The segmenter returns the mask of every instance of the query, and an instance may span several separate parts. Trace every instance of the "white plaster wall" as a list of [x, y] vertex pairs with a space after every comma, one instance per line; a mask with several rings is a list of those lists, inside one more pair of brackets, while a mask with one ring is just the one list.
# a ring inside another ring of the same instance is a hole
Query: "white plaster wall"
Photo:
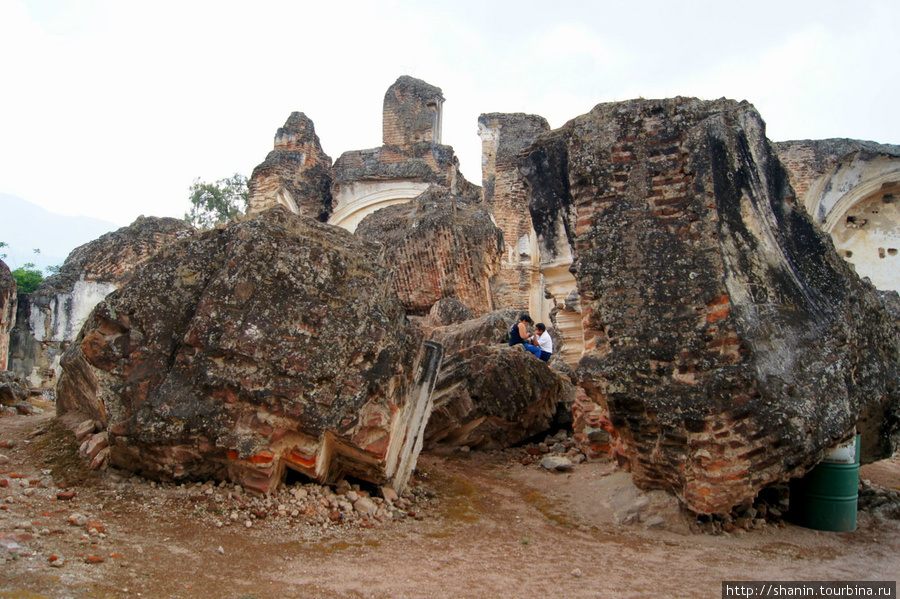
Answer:
[[[60, 342], [74, 340], [93, 308], [117, 287], [113, 284], [80, 280], [74, 284], [72, 292], [58, 294], [50, 300], [49, 313], [36, 306], [32, 307], [29, 326], [36, 340], [43, 342], [48, 341]], [[49, 315], [49, 324], [46, 320]]]

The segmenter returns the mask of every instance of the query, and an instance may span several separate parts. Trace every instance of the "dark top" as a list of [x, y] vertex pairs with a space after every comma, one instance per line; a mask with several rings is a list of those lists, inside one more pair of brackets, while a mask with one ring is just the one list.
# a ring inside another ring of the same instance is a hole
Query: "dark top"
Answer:
[[524, 343], [525, 339], [520, 336], [518, 326], [518, 322], [513, 325], [509, 331], [509, 346], [513, 346], [517, 344]]

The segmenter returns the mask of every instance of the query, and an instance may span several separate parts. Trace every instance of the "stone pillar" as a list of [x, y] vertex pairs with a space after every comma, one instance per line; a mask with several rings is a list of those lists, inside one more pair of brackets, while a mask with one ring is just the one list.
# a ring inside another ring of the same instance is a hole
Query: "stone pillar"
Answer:
[[528, 204], [528, 190], [517, 168], [517, 156], [542, 133], [550, 129], [544, 117], [522, 114], [489, 113], [481, 115], [478, 120], [479, 134], [482, 141], [482, 163], [483, 201], [493, 213], [497, 225], [503, 233], [504, 248], [498, 285], [495, 290], [495, 304], [497, 308], [526, 309], [537, 319], [549, 320], [549, 309], [543, 298], [540, 258]]
[[441, 89], [418, 79], [402, 75], [385, 93], [383, 108], [383, 144], [389, 146], [397, 146], [405, 148], [414, 144], [424, 142], [441, 144], [442, 110], [443, 98]]
[[9, 349], [10, 332], [15, 321], [17, 302], [17, 285], [7, 265], [0, 259], [0, 372], [7, 369]]
[[278, 129], [274, 141], [274, 149], [267, 156], [264, 162], [255, 167], [248, 184], [250, 196], [248, 214], [257, 214], [276, 205], [283, 205], [294, 213], [309, 216], [325, 222], [333, 212], [331, 167], [332, 160], [323, 150], [311, 119], [301, 112], [293, 112], [282, 127]]

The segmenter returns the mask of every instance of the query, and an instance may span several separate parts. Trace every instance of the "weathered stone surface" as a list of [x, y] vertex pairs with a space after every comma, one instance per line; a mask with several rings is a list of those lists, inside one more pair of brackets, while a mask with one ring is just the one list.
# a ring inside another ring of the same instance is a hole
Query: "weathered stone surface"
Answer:
[[24, 401], [28, 398], [29, 392], [25, 380], [14, 372], [8, 371], [0, 371], [0, 404], [9, 406], [13, 406], [20, 402]]
[[456, 447], [465, 446], [477, 449], [499, 449], [510, 447], [550, 428], [558, 405], [567, 401], [574, 392], [574, 385], [565, 377], [519, 346], [477, 344], [447, 355], [443, 363], [434, 391], [434, 410], [425, 432], [425, 447]]
[[109, 463], [162, 479], [226, 477], [263, 492], [278, 486], [288, 467], [328, 483], [346, 474], [402, 490], [414, 466], [430, 407], [430, 390], [442, 355], [438, 344], [423, 343], [421, 333], [410, 327], [391, 289], [390, 271], [380, 259], [377, 250], [347, 232], [275, 207], [254, 218], [169, 246], [143, 268], [141, 275], [100, 303], [83, 329], [79, 341], [66, 351], [58, 392], [59, 412], [78, 411], [100, 420], [109, 431]]
[[284, 205], [293, 212], [311, 217], [323, 222], [327, 221], [332, 211], [331, 178], [332, 159], [324, 153], [312, 121], [302, 112], [293, 112], [282, 127], [276, 133], [273, 151], [269, 153], [264, 162], [254, 169], [248, 184], [250, 195], [248, 214], [255, 214], [277, 205]]
[[10, 332], [14, 325], [17, 306], [17, 284], [8, 266], [0, 259], [0, 372], [7, 369], [9, 350]]
[[444, 100], [441, 89], [416, 78], [404, 75], [398, 78], [386, 91], [383, 104], [383, 145], [405, 147], [420, 143], [441, 143], [441, 135], [442, 107]]
[[196, 231], [183, 221], [172, 218], [142, 217], [130, 225], [109, 233], [72, 251], [58, 273], [44, 280], [35, 292], [20, 299], [15, 329], [11, 335], [10, 368], [28, 378], [32, 387], [48, 387], [55, 385], [59, 371], [59, 358], [67, 346], [76, 336], [92, 308], [109, 293], [129, 280], [138, 267], [165, 245], [192, 235]]
[[521, 312], [514, 310], [506, 309], [494, 311], [476, 318], [440, 326], [426, 327], [429, 339], [441, 344], [445, 351], [445, 357], [473, 345], [506, 343], [508, 339], [508, 329], [517, 322]]
[[543, 204], [552, 218], [534, 220], [541, 237], [564, 231], [573, 256], [583, 315], [585, 354], [577, 367], [580, 384], [600, 410], [606, 410], [623, 443], [638, 486], [671, 490], [696, 513], [723, 513], [769, 484], [803, 473], [820, 459], [827, 448], [861, 429], [864, 461], [891, 455], [898, 425], [898, 341], [888, 316], [871, 288], [857, 279], [797, 205], [785, 171], [768, 142], [760, 115], [748, 103], [677, 98], [602, 104], [541, 139], [523, 163], [536, 204]]
[[498, 271], [502, 245], [501, 233], [484, 209], [450, 193], [445, 189], [433, 187], [411, 202], [384, 208], [366, 217], [355, 231], [357, 235], [367, 240], [377, 240], [383, 244], [388, 262], [395, 267], [394, 287], [408, 314], [424, 315], [441, 299], [455, 297], [478, 316], [492, 311], [492, 284]]
[[432, 307], [424, 320], [431, 327], [436, 327], [462, 323], [475, 318], [472, 310], [459, 300], [455, 298], [446, 298], [437, 301]]
[[[799, 199], [808, 207], [812, 207], [812, 203], [808, 203], [808, 194], [820, 178], [832, 171], [842, 160], [851, 155], [863, 154], [873, 158], [877, 156], [891, 156], [900, 158], [900, 146], [888, 144], [881, 144], [870, 141], [840, 138], [817, 140], [796, 140], [777, 142], [773, 144], [779, 158], [788, 171], [791, 184]], [[816, 220], [823, 220], [828, 208], [823, 206], [822, 212], [818, 214], [816, 209], [811, 210], [811, 216]]]

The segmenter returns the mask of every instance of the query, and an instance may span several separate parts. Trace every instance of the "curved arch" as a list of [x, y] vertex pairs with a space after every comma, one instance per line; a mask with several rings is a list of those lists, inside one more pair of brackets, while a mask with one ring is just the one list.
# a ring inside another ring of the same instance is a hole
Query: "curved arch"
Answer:
[[422, 182], [408, 181], [392, 181], [388, 182], [354, 182], [341, 191], [337, 199], [338, 208], [334, 211], [328, 221], [329, 224], [339, 226], [353, 232], [364, 217], [382, 208], [397, 204], [409, 202], [428, 188], [431, 184]]
[[817, 180], [809, 190], [807, 206], [815, 221], [830, 235], [839, 254], [854, 266], [859, 276], [868, 277], [877, 288], [884, 290], [900, 290], [900, 158], [882, 155], [873, 157], [856, 153], [839, 162], [832, 171]]

